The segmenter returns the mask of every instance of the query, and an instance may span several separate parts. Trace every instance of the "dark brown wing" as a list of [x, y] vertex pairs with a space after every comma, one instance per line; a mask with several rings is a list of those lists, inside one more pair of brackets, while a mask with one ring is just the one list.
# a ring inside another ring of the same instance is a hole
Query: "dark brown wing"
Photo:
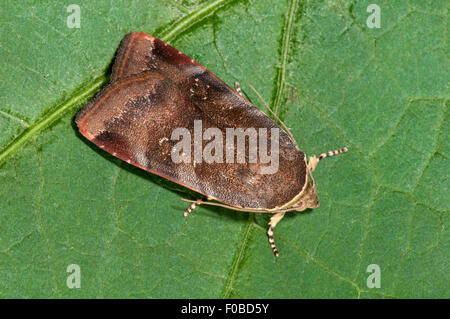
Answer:
[[[203, 131], [209, 128], [218, 128], [225, 134], [227, 128], [267, 128], [269, 132], [271, 128], [279, 128], [272, 120], [198, 63], [161, 41], [149, 35], [140, 33], [131, 33], [123, 40], [113, 72], [114, 78], [112, 84], [102, 90], [77, 116], [76, 121], [82, 134], [108, 152], [132, 164], [181, 184], [203, 194], [235, 206], [268, 209], [281, 206], [294, 198], [304, 187], [306, 166], [303, 152], [297, 150], [287, 135], [280, 128], [279, 151], [279, 168], [275, 174], [261, 174], [261, 168], [266, 164], [256, 163], [207, 163], [173, 163], [171, 156], [172, 147], [178, 142], [170, 140], [174, 128], [186, 128], [194, 138], [194, 120], [201, 120]], [[270, 151], [271, 144], [269, 139], [267, 147]], [[247, 142], [246, 155], [249, 150]], [[208, 143], [204, 140], [203, 147]]]
[[169, 74], [174, 67], [189, 64], [198, 66], [206, 70], [206, 69], [194, 60], [166, 43], [144, 32], [131, 32], [125, 36], [121, 42], [113, 67], [111, 77], [111, 82], [115, 82], [118, 79], [150, 70], [156, 70], [164, 73]]

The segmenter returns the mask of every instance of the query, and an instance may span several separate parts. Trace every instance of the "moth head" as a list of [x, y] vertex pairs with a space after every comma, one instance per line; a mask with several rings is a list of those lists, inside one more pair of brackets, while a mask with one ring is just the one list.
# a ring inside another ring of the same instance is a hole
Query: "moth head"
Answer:
[[319, 205], [319, 200], [317, 195], [315, 183], [311, 172], [308, 169], [308, 177], [306, 183], [305, 188], [301, 197], [302, 206], [305, 207], [301, 210], [303, 210], [307, 208], [317, 208]]
[[291, 209], [299, 212], [309, 208], [317, 208], [319, 205], [319, 200], [317, 195], [315, 183], [311, 173], [308, 168], [307, 172], [307, 176], [305, 185], [302, 191], [294, 200], [290, 205]]

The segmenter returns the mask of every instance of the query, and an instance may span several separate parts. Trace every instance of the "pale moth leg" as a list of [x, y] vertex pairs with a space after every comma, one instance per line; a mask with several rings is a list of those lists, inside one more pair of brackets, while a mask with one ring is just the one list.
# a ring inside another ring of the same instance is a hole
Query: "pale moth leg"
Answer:
[[345, 147], [344, 148], [320, 154], [317, 158], [315, 155], [309, 158], [308, 167], [310, 172], [313, 172], [318, 164], [320, 160], [321, 160], [324, 158], [329, 157], [343, 153], [348, 151], [348, 149], [349, 148]]
[[185, 218], [186, 217], [198, 206], [205, 202], [208, 199], [205, 197], [200, 199], [199, 199], [191, 204], [186, 210], [184, 213]]
[[275, 213], [271, 218], [269, 224], [269, 228], [267, 232], [269, 243], [276, 257], [280, 256], [279, 255], [279, 252], [278, 252], [275, 244], [273, 235], [274, 233], [274, 229], [278, 222], [284, 217], [285, 213], [286, 212], [278, 212], [280, 213]]
[[242, 94], [242, 90], [241, 90], [239, 82], [236, 81], [235, 84], [235, 89], [240, 96], [244, 96]]

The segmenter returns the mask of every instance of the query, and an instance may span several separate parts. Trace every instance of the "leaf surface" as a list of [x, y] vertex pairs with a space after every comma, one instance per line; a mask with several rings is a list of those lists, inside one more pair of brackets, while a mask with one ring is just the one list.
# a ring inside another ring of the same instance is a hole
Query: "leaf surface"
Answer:
[[[3, 1], [0, 6], [0, 55], [0, 297], [77, 297], [100, 298], [128, 297], [175, 298], [312, 298], [316, 297], [359, 298], [449, 297], [449, 185], [448, 44], [448, 1], [381, 1], [381, 29], [366, 27], [368, 1], [224, 1], [78, 1], [81, 9], [81, 28], [67, 28], [68, 3], [56, 4], [52, 1]], [[148, 32], [164, 40], [204, 65], [230, 85], [238, 80], [255, 105], [262, 106], [247, 84], [252, 84], [292, 130], [302, 150], [309, 156], [348, 145], [350, 152], [321, 162], [315, 172], [321, 207], [298, 214], [291, 213], [277, 226], [275, 237], [281, 256], [274, 259], [265, 235], [268, 215], [240, 213], [220, 208], [200, 207], [186, 219], [181, 215], [186, 208], [184, 189], [133, 167], [96, 148], [77, 132], [73, 116], [107, 82], [113, 57], [122, 37], [131, 30]], [[81, 289], [69, 289], [66, 284], [69, 264], [79, 264], [81, 271]], [[368, 265], [377, 264], [381, 270], [381, 289], [367, 287]]]

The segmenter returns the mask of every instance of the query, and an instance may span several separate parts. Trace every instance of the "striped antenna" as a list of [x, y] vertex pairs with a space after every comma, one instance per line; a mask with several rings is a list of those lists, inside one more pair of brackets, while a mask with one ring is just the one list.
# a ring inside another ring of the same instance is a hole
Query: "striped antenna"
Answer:
[[344, 147], [344, 148], [320, 154], [317, 158], [315, 155], [309, 158], [308, 167], [311, 173], [312, 172], [313, 172], [318, 164], [320, 160], [321, 160], [324, 158], [329, 157], [349, 151], [347, 147]]
[[274, 233], [274, 227], [272, 226], [270, 226], [267, 233], [268, 235], [269, 244], [272, 249], [275, 256], [275, 257], [279, 257], [279, 253], [276, 247], [273, 235]]
[[322, 160], [324, 158], [334, 156], [348, 151], [348, 149], [349, 148], [345, 147], [344, 148], [320, 154], [318, 158], [320, 160]]

